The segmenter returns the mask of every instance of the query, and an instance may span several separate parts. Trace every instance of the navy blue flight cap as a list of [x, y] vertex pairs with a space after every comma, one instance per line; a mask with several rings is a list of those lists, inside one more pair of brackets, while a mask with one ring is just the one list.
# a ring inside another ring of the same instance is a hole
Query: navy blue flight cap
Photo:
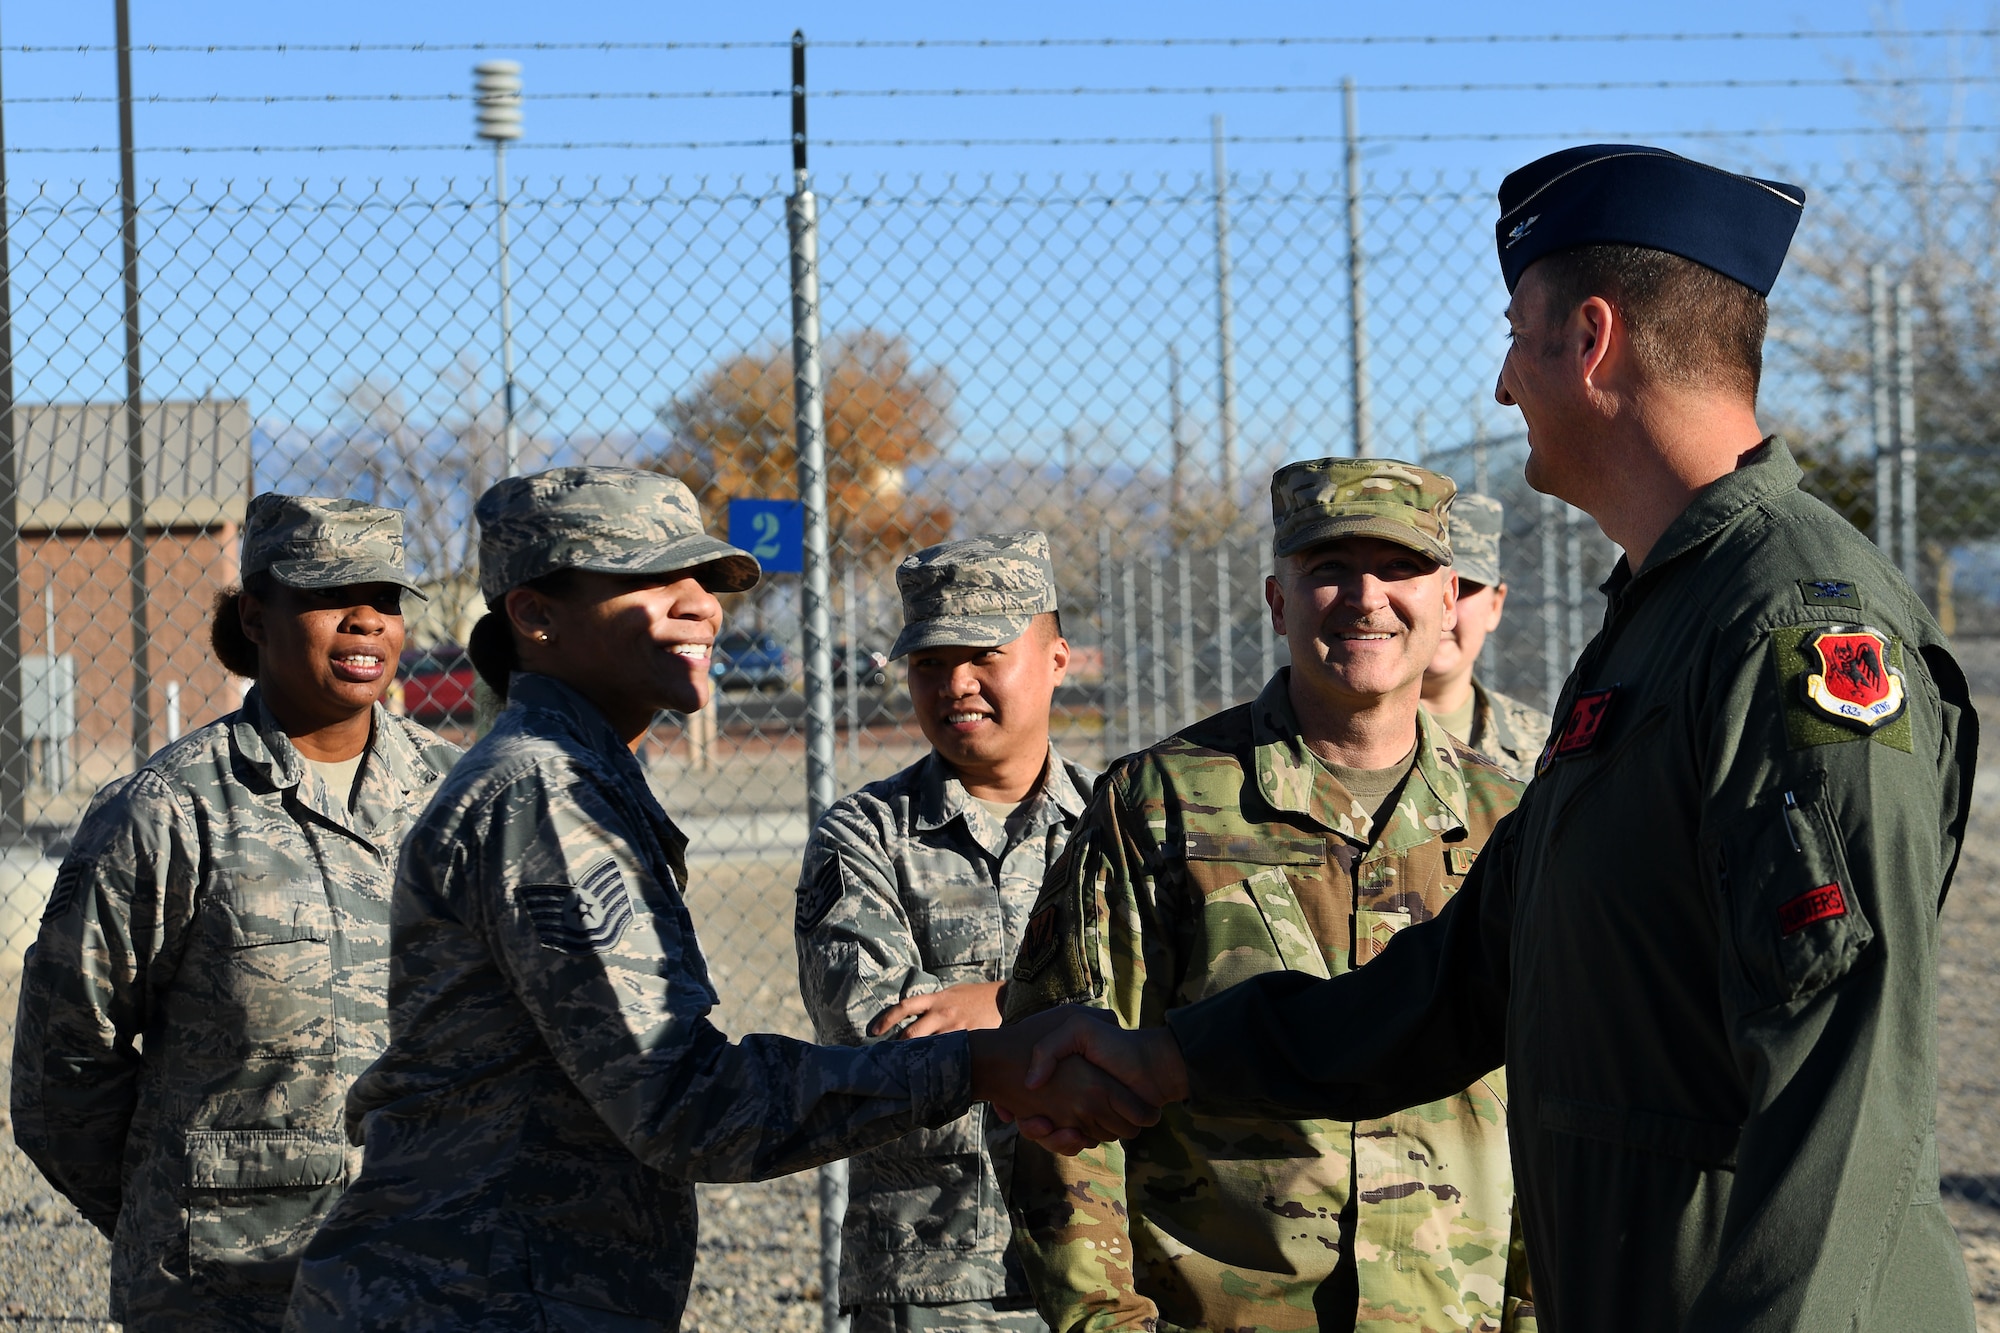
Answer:
[[1500, 185], [1496, 241], [1506, 286], [1511, 294], [1528, 265], [1553, 252], [1589, 245], [1620, 244], [1666, 251], [1702, 264], [1768, 297], [1802, 214], [1805, 192], [1800, 186], [1739, 175], [1656, 148], [1637, 145], [1599, 144], [1574, 147], [1545, 156], [1509, 174]]

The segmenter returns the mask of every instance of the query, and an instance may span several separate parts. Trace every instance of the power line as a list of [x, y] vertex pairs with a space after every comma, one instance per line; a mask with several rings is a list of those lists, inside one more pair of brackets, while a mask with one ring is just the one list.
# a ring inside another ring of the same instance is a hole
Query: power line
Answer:
[[[1878, 126], [1733, 129], [1696, 129], [1395, 133], [1359, 136], [1366, 143], [1488, 142], [1550, 140], [1574, 142], [1676, 139], [1878, 136], [2000, 133], [2000, 123], [1948, 126]], [[1212, 136], [1135, 136], [813, 139], [810, 146], [822, 148], [926, 148], [1180, 146], [1212, 144]], [[140, 150], [149, 154], [262, 154], [347, 152], [410, 153], [485, 151], [483, 144], [468, 142], [421, 144], [225, 145], [145, 146]], [[789, 146], [789, 137], [726, 140], [521, 142], [513, 146], [518, 151], [633, 150], [637, 151], [733, 149]], [[1226, 143], [1252, 145], [1314, 145], [1346, 142], [1341, 135], [1230, 135]], [[118, 152], [115, 146], [10, 146], [9, 154], [96, 155]]]
[[[1829, 88], [1900, 88], [1934, 86], [1978, 86], [2000, 84], [2000, 74], [1957, 74], [1932, 76], [1735, 79], [1413, 83], [1358, 85], [1357, 92], [1369, 94], [1534, 93], [1577, 91], [1700, 91]], [[1334, 96], [1343, 90], [1340, 84], [1301, 85], [1214, 85], [1095, 87], [896, 88], [815, 90], [814, 99], [983, 98], [1294, 95]], [[477, 94], [447, 91], [414, 93], [154, 94], [135, 99], [146, 105], [236, 105], [473, 102]], [[523, 93], [524, 101], [646, 101], [770, 99], [788, 96], [789, 89], [644, 90], [596, 90]], [[5, 98], [4, 105], [88, 105], [116, 103], [115, 96], [79, 93]]]
[[[1979, 39], [2000, 38], [2000, 28], [1932, 28], [1900, 30], [1756, 31], [1503, 34], [1422, 34], [1322, 36], [876, 39], [815, 40], [810, 45], [823, 49], [918, 49], [1187, 48], [1316, 46], [1328, 47], [1646, 43]], [[787, 40], [726, 40], [718, 41], [486, 42], [203, 44], [148, 44], [131, 49], [148, 54], [320, 54], [440, 53], [502, 51], [576, 51], [581, 52], [759, 50], [790, 48]], [[0, 51], [27, 54], [92, 54], [116, 52], [117, 47], [98, 44], [16, 44], [0, 46]]]

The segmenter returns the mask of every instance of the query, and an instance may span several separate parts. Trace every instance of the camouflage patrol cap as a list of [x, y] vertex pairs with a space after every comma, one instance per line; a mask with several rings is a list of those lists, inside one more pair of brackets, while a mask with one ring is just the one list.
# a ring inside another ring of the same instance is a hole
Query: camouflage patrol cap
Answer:
[[755, 586], [762, 574], [755, 557], [706, 533], [694, 495], [679, 480], [651, 471], [595, 466], [570, 466], [499, 481], [481, 496], [474, 511], [480, 526], [481, 595], [492, 606], [512, 588], [565, 568], [634, 575], [685, 572], [711, 591], [736, 592]]
[[266, 572], [279, 583], [299, 589], [320, 590], [374, 583], [391, 583], [423, 599], [425, 595], [412, 580], [405, 566], [402, 512], [353, 499], [284, 495], [268, 491], [251, 499], [246, 511], [240, 572], [245, 578]]
[[989, 535], [934, 545], [904, 560], [895, 571], [906, 622], [891, 651], [892, 659], [920, 649], [943, 646], [994, 647], [1018, 639], [1034, 616], [1059, 609], [1048, 537], [1042, 531], [1027, 531]]
[[1460, 493], [1450, 510], [1449, 539], [1454, 556], [1454, 565], [1463, 583], [1491, 586], [1501, 583], [1500, 546], [1503, 533], [1504, 513], [1502, 503], [1493, 497], [1475, 493]]
[[1271, 488], [1275, 556], [1282, 558], [1334, 539], [1352, 536], [1374, 537], [1407, 546], [1449, 566], [1453, 561], [1448, 516], [1457, 487], [1450, 478], [1409, 463], [1387, 459], [1324, 458], [1287, 464], [1272, 475]]

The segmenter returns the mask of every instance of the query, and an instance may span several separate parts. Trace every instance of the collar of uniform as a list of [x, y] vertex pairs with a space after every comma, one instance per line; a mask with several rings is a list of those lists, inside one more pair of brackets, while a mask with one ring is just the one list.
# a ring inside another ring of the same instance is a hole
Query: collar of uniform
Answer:
[[1369, 839], [1366, 823], [1373, 811], [1357, 813], [1354, 799], [1324, 765], [1316, 761], [1306, 746], [1289, 699], [1289, 667], [1283, 667], [1268, 682], [1252, 706], [1252, 732], [1257, 783], [1262, 796], [1274, 809], [1302, 815], [1342, 835], [1385, 852], [1420, 843], [1465, 825], [1466, 794], [1464, 780], [1445, 733], [1421, 707], [1417, 711], [1418, 738], [1415, 768], [1423, 791], [1408, 783], [1382, 838]]
[[1468, 745], [1474, 740], [1493, 742], [1493, 748], [1512, 751], [1522, 748], [1520, 739], [1514, 736], [1507, 721], [1493, 704], [1489, 693], [1476, 676], [1471, 680], [1475, 703], [1474, 722], [1469, 734]]
[[675, 873], [685, 883], [686, 836], [667, 814], [637, 758], [600, 711], [577, 691], [554, 677], [532, 672], [515, 672], [510, 678], [506, 711], [538, 711], [554, 715], [584, 747], [611, 765], [627, 791], [635, 795], [647, 815], [661, 828]]
[[1700, 545], [1730, 524], [1745, 508], [1797, 488], [1803, 474], [1783, 439], [1773, 434], [1747, 455], [1739, 467], [1703, 488], [1654, 545], [1641, 568], [1625, 580], [1618, 579], [1618, 571], [1629, 568], [1622, 556], [1606, 586], [1646, 575]]
[[[386, 810], [399, 804], [402, 797], [425, 786], [438, 775], [406, 733], [379, 702], [372, 707], [370, 742], [360, 772], [364, 800], [354, 813], [363, 813], [374, 788], [386, 784], [389, 800], [382, 806]], [[231, 732], [234, 748], [244, 763], [259, 774], [273, 790], [305, 788], [306, 762], [265, 705], [260, 688], [253, 685], [246, 695]], [[321, 811], [342, 825], [348, 824], [350, 812], [344, 807]]]
[[[979, 828], [981, 820], [991, 819], [936, 751], [930, 752], [918, 774], [915, 826], [921, 830], [936, 829], [962, 816], [970, 827]], [[1043, 772], [1030, 797], [1039, 807], [1049, 803], [1065, 817], [1073, 818], [1081, 814], [1086, 802], [1071, 780], [1066, 766], [1051, 743]]]
[[245, 695], [231, 728], [232, 742], [237, 753], [273, 790], [297, 787], [303, 782], [306, 771], [304, 761], [266, 706], [259, 686], [253, 685]]

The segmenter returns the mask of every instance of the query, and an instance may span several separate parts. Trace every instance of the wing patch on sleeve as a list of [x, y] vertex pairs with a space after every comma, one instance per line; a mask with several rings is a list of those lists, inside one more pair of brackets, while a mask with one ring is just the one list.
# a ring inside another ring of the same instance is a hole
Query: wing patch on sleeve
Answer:
[[631, 901], [616, 860], [606, 857], [573, 883], [542, 883], [522, 885], [519, 891], [543, 947], [572, 954], [601, 953], [615, 946], [634, 917]]
[[800, 883], [796, 904], [795, 929], [802, 934], [809, 932], [822, 923], [844, 896], [844, 878], [838, 852], [829, 850], [810, 879]]
[[90, 859], [72, 857], [65, 860], [58, 870], [42, 919], [46, 921], [66, 914], [77, 901], [94, 865]]

